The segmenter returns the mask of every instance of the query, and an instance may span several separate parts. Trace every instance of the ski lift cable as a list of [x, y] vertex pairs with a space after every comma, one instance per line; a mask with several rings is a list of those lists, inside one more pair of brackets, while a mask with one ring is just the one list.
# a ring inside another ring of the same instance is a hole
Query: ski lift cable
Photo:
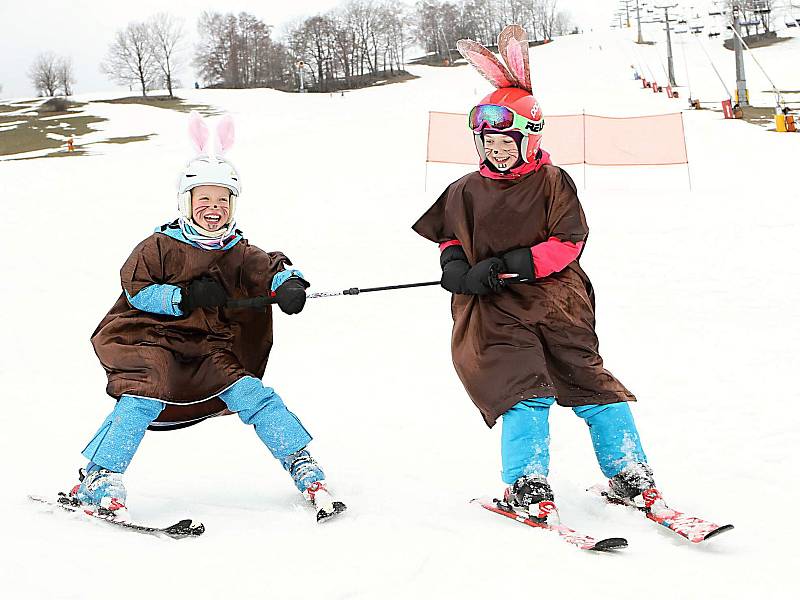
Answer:
[[685, 45], [686, 45], [684, 41], [681, 41], [680, 46], [681, 44], [682, 53], [684, 62], [684, 66], [686, 74], [688, 91], [690, 102], [692, 98], [693, 98], [691, 84], [689, 73], [689, 67], [688, 62], [686, 56]]
[[724, 89], [730, 101], [734, 100], [724, 80], [717, 69], [713, 61], [699, 38], [694, 38], [703, 51], [707, 58]]
[[638, 56], [642, 57], [640, 62], [643, 64], [649, 73], [652, 81], [656, 81], [656, 77], [647, 60], [643, 56], [643, 54], [639, 54], [638, 49], [634, 47], [634, 53]]
[[784, 103], [780, 92], [761, 64], [756, 58], [752, 50], [737, 30], [732, 21], [731, 24], [731, 28], [734, 34], [741, 42], [753, 60], [767, 79], [772, 87], [776, 98], [777, 106], [781, 107]]
[[[633, 56], [633, 61], [636, 65], [641, 76], [643, 77], [645, 76], [645, 72], [637, 53], [632, 53], [626, 46], [625, 42], [621, 41], [618, 41], [622, 48], [629, 61]], [[635, 46], [634, 49], [635, 52]]]

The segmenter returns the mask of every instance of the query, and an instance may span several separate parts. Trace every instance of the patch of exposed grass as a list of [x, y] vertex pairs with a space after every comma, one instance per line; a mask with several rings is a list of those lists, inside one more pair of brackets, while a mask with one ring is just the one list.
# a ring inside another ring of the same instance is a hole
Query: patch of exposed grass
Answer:
[[127, 143], [148, 141], [152, 137], [157, 134], [153, 133], [149, 134], [136, 136], [116, 137], [107, 139], [96, 143], [126, 144]]
[[13, 158], [8, 160], [31, 160], [41, 158], [53, 158], [70, 157], [87, 155], [90, 153], [87, 148], [95, 144], [122, 144], [146, 141], [155, 135], [155, 133], [145, 135], [109, 138], [109, 139], [83, 144], [71, 152], [66, 151], [62, 144], [57, 145], [58, 150], [47, 154], [33, 157], [27, 157]]
[[[0, 117], [0, 124], [19, 122], [14, 128], [0, 132], [0, 156], [59, 148], [65, 146], [65, 140], [48, 138], [48, 133], [57, 134], [65, 137], [85, 135], [95, 130], [89, 125], [105, 121], [102, 117], [81, 114], [81, 110], [86, 104], [71, 102], [38, 106], [37, 102], [9, 104], [1, 106], [13, 106], [16, 112], [26, 107], [29, 109], [17, 115]], [[53, 117], [65, 117], [64, 120], [48, 119]], [[50, 112], [47, 108], [55, 109]]]
[[139, 96], [132, 96], [130, 97], [120, 98], [109, 100], [103, 100], [99, 102], [115, 104], [137, 104], [173, 110], [186, 113], [195, 110], [204, 115], [209, 116], [219, 114], [219, 111], [212, 107], [206, 105], [196, 104], [192, 104], [181, 98], [165, 96], [149, 96], [145, 97]]
[[774, 125], [775, 111], [775, 107], [750, 107], [743, 107], [743, 119], [749, 123], [760, 125]]
[[43, 155], [31, 157], [24, 157], [8, 159], [9, 162], [14, 161], [33, 160], [43, 158], [55, 158], [68, 157], [81, 156], [89, 154], [86, 150], [77, 149], [72, 152], [68, 152], [64, 149], [60, 149], [60, 150]]

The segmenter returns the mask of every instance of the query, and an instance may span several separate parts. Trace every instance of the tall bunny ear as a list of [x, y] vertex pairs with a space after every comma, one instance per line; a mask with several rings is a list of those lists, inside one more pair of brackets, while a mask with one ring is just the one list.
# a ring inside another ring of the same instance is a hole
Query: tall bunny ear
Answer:
[[525, 30], [520, 25], [510, 25], [503, 29], [498, 39], [498, 46], [500, 53], [511, 72], [516, 79], [519, 87], [531, 93], [532, 89], [528, 51], [528, 42]]
[[490, 51], [480, 44], [472, 40], [466, 39], [462, 39], [457, 41], [457, 48], [463, 57], [485, 78], [496, 88], [516, 87], [518, 84], [516, 79], [500, 61]]
[[209, 131], [205, 122], [198, 112], [192, 111], [189, 118], [189, 133], [193, 144], [198, 154], [207, 154], [208, 147]]
[[230, 115], [226, 115], [219, 122], [217, 126], [216, 152], [218, 156], [224, 155], [233, 145], [235, 138], [235, 132], [233, 119]]

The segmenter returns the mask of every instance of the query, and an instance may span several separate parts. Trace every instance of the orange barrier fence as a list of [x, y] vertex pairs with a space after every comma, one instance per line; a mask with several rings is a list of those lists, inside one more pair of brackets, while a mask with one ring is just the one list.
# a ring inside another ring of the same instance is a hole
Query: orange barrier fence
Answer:
[[[543, 134], [542, 147], [549, 152], [554, 163], [560, 165], [582, 164], [602, 166], [639, 166], [688, 164], [682, 114], [673, 113], [661, 115], [617, 118], [592, 115], [562, 115], [548, 116]], [[466, 115], [452, 113], [430, 112], [427, 155], [427, 162], [466, 164], [477, 164], [478, 158], [474, 143], [474, 136], [468, 127]]]

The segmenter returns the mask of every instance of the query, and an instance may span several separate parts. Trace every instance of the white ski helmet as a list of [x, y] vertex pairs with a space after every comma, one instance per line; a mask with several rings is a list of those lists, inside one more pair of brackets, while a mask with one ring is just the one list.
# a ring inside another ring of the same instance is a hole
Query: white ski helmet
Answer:
[[203, 185], [215, 185], [227, 188], [231, 193], [229, 222], [234, 220], [236, 198], [240, 195], [240, 186], [238, 173], [232, 164], [223, 159], [212, 156], [199, 156], [188, 163], [181, 173], [178, 183], [178, 207], [180, 215], [190, 222], [192, 221], [191, 199], [191, 189]]
[[[199, 155], [190, 161], [180, 173], [177, 189], [178, 210], [181, 218], [208, 237], [214, 238], [226, 235], [235, 221], [236, 202], [240, 194], [241, 188], [239, 176], [235, 168], [223, 155], [233, 144], [234, 136], [233, 122], [230, 116], [224, 117], [217, 125], [216, 155], [210, 154], [208, 146], [209, 132], [206, 123], [197, 112], [191, 111], [189, 127], [190, 137]], [[227, 188], [231, 192], [228, 225], [217, 232], [209, 232], [193, 221], [191, 201], [191, 189], [203, 185], [214, 185]]]

